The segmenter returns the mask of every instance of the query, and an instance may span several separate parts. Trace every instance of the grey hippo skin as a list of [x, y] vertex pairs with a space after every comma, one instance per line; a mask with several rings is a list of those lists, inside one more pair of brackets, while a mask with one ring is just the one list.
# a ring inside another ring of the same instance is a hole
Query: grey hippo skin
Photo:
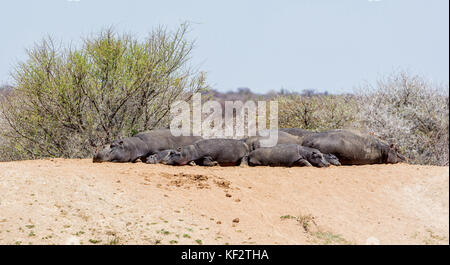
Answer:
[[250, 152], [248, 159], [249, 166], [284, 166], [288, 167], [297, 166], [309, 166], [326, 167], [330, 165], [326, 160], [321, 152], [315, 149], [311, 148], [304, 147], [297, 144], [280, 144], [273, 147], [262, 147]]
[[185, 146], [178, 149], [177, 152], [173, 153], [167, 158], [162, 160], [161, 163], [169, 165], [185, 165], [193, 161], [197, 164], [206, 166], [225, 165], [233, 166], [238, 165], [247, 166], [248, 146], [243, 141], [231, 139], [205, 139], [197, 142], [191, 145]]
[[[278, 132], [278, 140], [276, 144], [301, 144], [302, 139], [297, 136], [285, 132], [279, 131]], [[260, 141], [261, 139], [265, 139], [269, 138], [265, 136], [261, 136], [261, 132], [265, 131], [267, 130], [263, 130], [259, 132], [258, 131], [258, 136], [252, 136], [247, 138], [243, 140], [248, 146], [250, 150], [251, 151], [255, 150], [261, 147]]]
[[359, 132], [351, 130], [333, 130], [325, 132], [318, 133], [307, 136], [302, 140], [302, 145], [320, 150], [323, 153], [336, 155], [342, 165], [358, 165], [371, 164], [392, 163], [405, 162], [406, 158], [399, 153], [397, 148], [382, 141], [370, 135], [363, 134]]
[[146, 163], [149, 164], [155, 164], [160, 163], [164, 160], [166, 160], [173, 154], [178, 151], [171, 149], [167, 149], [169, 150], [164, 150], [152, 155], [148, 156], [146, 160]]
[[337, 166], [341, 166], [341, 163], [340, 163], [338, 158], [335, 155], [331, 154], [323, 154], [324, 157], [327, 162], [328, 162], [332, 165]]
[[135, 136], [113, 141], [111, 144], [104, 145], [98, 152], [96, 152], [93, 158], [93, 162], [136, 162], [138, 158], [145, 162], [146, 162], [147, 157], [160, 151], [170, 149], [175, 149], [181, 146], [189, 145], [197, 141], [202, 139], [202, 137], [194, 136], [173, 136], [169, 129], [158, 129], [147, 132], [136, 134]]

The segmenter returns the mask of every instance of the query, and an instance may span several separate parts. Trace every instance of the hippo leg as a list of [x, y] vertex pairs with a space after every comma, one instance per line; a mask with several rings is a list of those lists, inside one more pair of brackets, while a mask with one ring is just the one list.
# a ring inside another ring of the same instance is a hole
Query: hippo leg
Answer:
[[243, 167], [247, 167], [249, 166], [248, 161], [248, 156], [245, 156], [241, 158], [240, 164], [239, 166]]
[[307, 167], [313, 166], [305, 159], [301, 159], [297, 161], [297, 164], [300, 166], [309, 166]]
[[253, 157], [248, 160], [249, 165], [253, 166], [257, 166], [262, 164], [255, 158]]
[[204, 157], [203, 160], [203, 165], [206, 166], [217, 166], [219, 163], [217, 161], [213, 161], [211, 157]]

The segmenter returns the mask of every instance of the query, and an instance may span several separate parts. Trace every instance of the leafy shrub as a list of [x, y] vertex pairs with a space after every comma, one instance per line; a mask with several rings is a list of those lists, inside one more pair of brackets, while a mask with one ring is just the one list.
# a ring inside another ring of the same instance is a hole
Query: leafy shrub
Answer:
[[285, 128], [294, 127], [312, 130], [321, 131], [330, 129], [347, 128], [352, 126], [356, 118], [357, 103], [355, 97], [348, 95], [316, 95], [308, 96], [296, 94], [291, 94], [287, 95], [281, 95], [277, 97], [279, 107], [279, 113], [278, 117], [279, 121], [279, 128]]
[[204, 73], [190, 68], [188, 64], [194, 43], [186, 40], [185, 36], [189, 26], [183, 23], [174, 33], [160, 27], [154, 30], [146, 40], [141, 41], [129, 34], [118, 35], [113, 29], [102, 30], [99, 34], [84, 39], [80, 48], [65, 47], [57, 48], [51, 39], [45, 39], [28, 51], [28, 59], [18, 64], [13, 73], [14, 88], [2, 101], [0, 124], [2, 128], [0, 137], [3, 141], [3, 159], [24, 159], [46, 157], [86, 157], [99, 145], [121, 136], [130, 136], [136, 133], [158, 127], [168, 126], [169, 107], [172, 102], [182, 99], [186, 100], [195, 92], [205, 90], [207, 86]]

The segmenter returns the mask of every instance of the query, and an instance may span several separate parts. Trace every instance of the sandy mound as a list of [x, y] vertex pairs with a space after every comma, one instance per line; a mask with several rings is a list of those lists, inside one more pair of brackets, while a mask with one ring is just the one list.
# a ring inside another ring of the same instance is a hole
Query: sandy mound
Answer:
[[0, 163], [0, 244], [284, 244], [449, 244], [449, 167], [419, 166], [402, 164], [319, 168], [280, 168], [260, 167], [256, 168], [218, 167], [209, 168], [194, 166], [175, 167], [137, 163], [118, 164], [112, 163], [94, 164], [89, 160], [73, 160], [57, 159]]

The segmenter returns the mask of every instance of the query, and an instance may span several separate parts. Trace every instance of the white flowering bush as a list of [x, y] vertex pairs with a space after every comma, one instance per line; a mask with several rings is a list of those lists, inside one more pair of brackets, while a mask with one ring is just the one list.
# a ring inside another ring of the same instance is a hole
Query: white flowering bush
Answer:
[[375, 85], [367, 84], [359, 87], [357, 92], [359, 104], [358, 119], [360, 127], [387, 141], [397, 144], [400, 149], [409, 159], [411, 163], [422, 164], [449, 165], [449, 105], [448, 86], [435, 84], [418, 75], [412, 75], [405, 72], [398, 72], [390, 75], [377, 81]]

